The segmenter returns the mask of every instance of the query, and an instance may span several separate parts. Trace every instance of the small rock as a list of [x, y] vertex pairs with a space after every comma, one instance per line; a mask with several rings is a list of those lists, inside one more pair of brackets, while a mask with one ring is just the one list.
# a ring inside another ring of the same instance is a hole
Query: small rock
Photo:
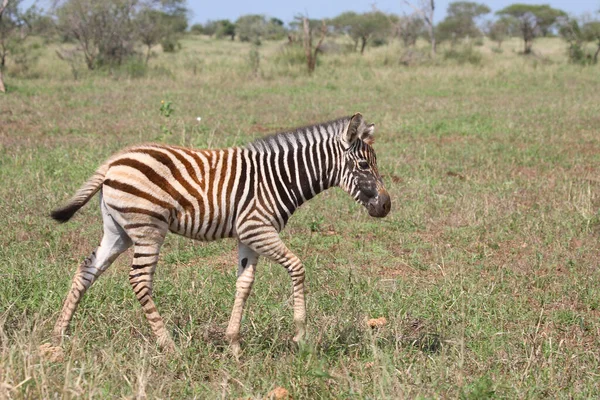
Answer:
[[387, 319], [384, 317], [380, 317], [379, 318], [375, 318], [369, 319], [366, 324], [372, 328], [380, 328], [387, 324]]
[[268, 400], [272, 400], [291, 399], [290, 392], [289, 394], [288, 390], [282, 387], [277, 387], [271, 391], [267, 394], [267, 398]]
[[51, 362], [62, 362], [64, 359], [64, 353], [62, 347], [53, 346], [48, 343], [46, 343], [39, 346], [39, 351], [41, 358]]

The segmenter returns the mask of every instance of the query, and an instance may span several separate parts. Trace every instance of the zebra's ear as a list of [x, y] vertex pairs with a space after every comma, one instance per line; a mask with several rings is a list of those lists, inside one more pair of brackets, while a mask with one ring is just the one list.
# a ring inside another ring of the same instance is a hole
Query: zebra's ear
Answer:
[[355, 113], [351, 118], [347, 127], [345, 131], [342, 136], [343, 141], [350, 145], [352, 143], [362, 135], [362, 131], [364, 128], [364, 121], [362, 115], [359, 113]]
[[366, 125], [366, 126], [362, 133], [361, 139], [366, 143], [372, 147], [375, 141], [374, 134], [375, 128], [375, 124], [368, 124], [370, 125]]

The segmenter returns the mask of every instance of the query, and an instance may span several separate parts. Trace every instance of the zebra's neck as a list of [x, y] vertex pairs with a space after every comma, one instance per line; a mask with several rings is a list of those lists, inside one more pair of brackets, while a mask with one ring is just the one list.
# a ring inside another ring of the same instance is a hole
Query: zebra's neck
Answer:
[[249, 144], [247, 148], [257, 156], [257, 161], [263, 174], [264, 181], [268, 183], [268, 189], [277, 203], [280, 214], [286, 214], [285, 220], [302, 204], [326, 189], [340, 184], [343, 158], [343, 150], [338, 139], [341, 131], [348, 119], [341, 119], [332, 122], [301, 128], [291, 132], [281, 133], [261, 139]]

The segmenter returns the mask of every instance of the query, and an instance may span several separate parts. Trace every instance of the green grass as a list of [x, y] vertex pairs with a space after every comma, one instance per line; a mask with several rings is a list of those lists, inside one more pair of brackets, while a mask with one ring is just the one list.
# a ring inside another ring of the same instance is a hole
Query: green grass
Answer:
[[[493, 53], [489, 42], [482, 49], [482, 65], [474, 66], [441, 62], [408, 68], [392, 62], [400, 50], [396, 44], [368, 50], [367, 55], [324, 55], [313, 77], [307, 77], [301, 65], [269, 62], [279, 56], [280, 43], [262, 45], [259, 77], [253, 75], [247, 63], [249, 45], [189, 37], [181, 53], [153, 57], [146, 77], [131, 80], [126, 74], [82, 73], [76, 82], [49, 46], [35, 70], [39, 79], [27, 79], [6, 73], [10, 93], [0, 98], [0, 304], [0, 397], [23, 398], [83, 397], [216, 398], [262, 398], [277, 385], [287, 388], [295, 398], [590, 398], [599, 397], [600, 299], [600, 134], [600, 75], [597, 68], [567, 65], [563, 43], [553, 38], [536, 41], [537, 59], [516, 55], [522, 44], [517, 39], [505, 43], [501, 54]], [[228, 353], [224, 337], [235, 290], [235, 241], [197, 243], [171, 235], [164, 246], [155, 281], [155, 300], [180, 350], [176, 355], [161, 353], [126, 279], [131, 253], [125, 253], [87, 293], [74, 318], [63, 361], [52, 362], [40, 356], [39, 346], [47, 342], [77, 265], [98, 244], [102, 233], [96, 198], [68, 224], [58, 226], [46, 215], [70, 196], [107, 157], [124, 146], [149, 140], [196, 147], [218, 147], [242, 144], [272, 131], [326, 120], [358, 111], [375, 124], [378, 162], [393, 202], [390, 216], [375, 221], [338, 188], [328, 191], [299, 209], [281, 236], [304, 262], [307, 270], [309, 339], [300, 349], [292, 344], [291, 284], [284, 269], [262, 258], [242, 326], [243, 353], [238, 364]], [[176, 112], [168, 119], [159, 114], [160, 100], [172, 101]], [[365, 320], [384, 315], [387, 326], [371, 331]]]

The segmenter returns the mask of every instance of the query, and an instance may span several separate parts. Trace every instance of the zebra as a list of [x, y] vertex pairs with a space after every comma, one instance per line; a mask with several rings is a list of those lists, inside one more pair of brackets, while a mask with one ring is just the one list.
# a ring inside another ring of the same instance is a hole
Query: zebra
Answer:
[[129, 273], [129, 281], [159, 345], [168, 351], [176, 347], [152, 298], [153, 278], [161, 246], [168, 232], [203, 241], [225, 238], [238, 238], [238, 267], [234, 305], [225, 335], [234, 354], [240, 354], [240, 328], [243, 310], [253, 284], [259, 255], [268, 257], [286, 268], [292, 281], [295, 331], [294, 342], [300, 342], [306, 333], [306, 315], [304, 291], [305, 269], [299, 258], [286, 247], [279, 235], [293, 212], [305, 202], [330, 187], [338, 186], [366, 208], [371, 217], [385, 217], [390, 211], [391, 201], [378, 170], [374, 148], [374, 124], [367, 124], [359, 112], [352, 116], [276, 134], [252, 142], [246, 146], [212, 150], [197, 150], [162, 144], [146, 144], [128, 148], [108, 159], [65, 205], [52, 211], [51, 217], [62, 223], [67, 221], [99, 191], [104, 233], [100, 245], [78, 267], [53, 332], [54, 341], [60, 344], [79, 302], [86, 291], [120, 254], [133, 245], [134, 251], [132, 264]]

